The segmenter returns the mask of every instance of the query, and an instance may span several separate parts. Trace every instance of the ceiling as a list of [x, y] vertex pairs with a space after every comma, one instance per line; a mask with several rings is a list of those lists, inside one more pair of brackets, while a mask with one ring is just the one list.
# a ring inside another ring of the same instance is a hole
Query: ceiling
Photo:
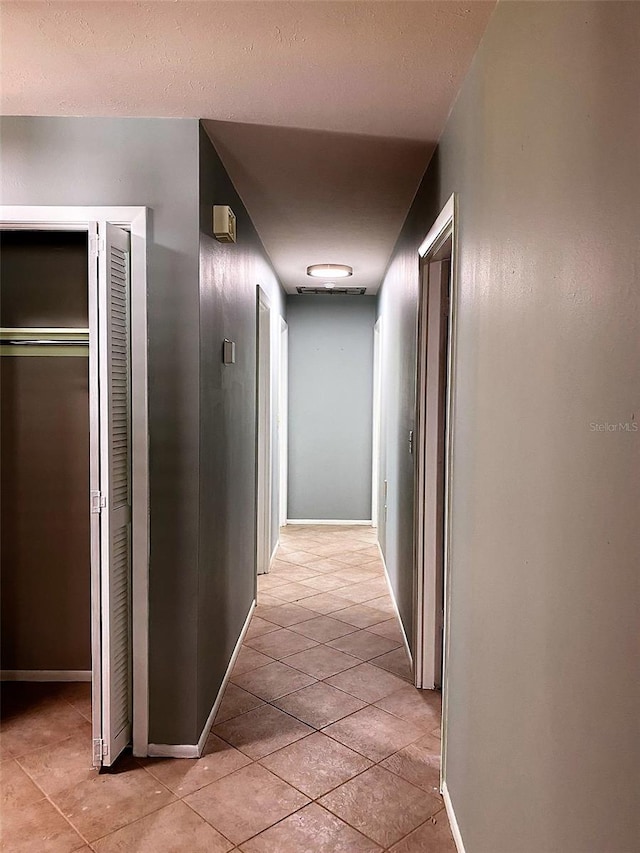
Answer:
[[3, 114], [32, 115], [173, 116], [202, 118], [248, 209], [286, 290], [310, 282], [304, 271], [311, 263], [347, 263], [355, 268], [349, 283], [376, 291], [412, 199], [494, 7], [494, 1], [420, 0], [334, 2], [330, 0], [186, 2], [114, 2], [61, 0], [57, 2], [2, 2], [0, 34]]

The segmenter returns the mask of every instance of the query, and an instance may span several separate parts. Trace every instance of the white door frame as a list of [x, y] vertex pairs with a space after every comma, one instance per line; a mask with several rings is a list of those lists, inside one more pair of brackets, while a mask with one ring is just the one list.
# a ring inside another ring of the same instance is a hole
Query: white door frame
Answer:
[[279, 527], [286, 526], [287, 520], [288, 490], [288, 323], [280, 316], [279, 385], [278, 403], [279, 407], [279, 501]]
[[[96, 236], [92, 230], [92, 223], [110, 223], [131, 232], [131, 403], [132, 425], [132, 592], [133, 748], [135, 755], [146, 756], [148, 752], [148, 556], [149, 549], [148, 438], [147, 302], [147, 264], [148, 216], [147, 207], [51, 206], [0, 205], [0, 229], [44, 230], [68, 230], [87, 231], [90, 240]], [[95, 608], [99, 608], [100, 599], [92, 580], [92, 625], [96, 625]], [[93, 683], [99, 685], [101, 662], [92, 660]], [[97, 287], [97, 274], [94, 280], [90, 274], [89, 287]]]
[[270, 568], [271, 550], [272, 499], [272, 446], [271, 435], [272, 425], [271, 410], [272, 406], [271, 365], [272, 352], [271, 339], [271, 308], [269, 298], [263, 289], [257, 284], [256, 339], [256, 521], [256, 574], [267, 574]]
[[373, 369], [373, 415], [372, 452], [372, 508], [371, 515], [373, 528], [378, 528], [379, 514], [379, 489], [381, 437], [381, 379], [382, 357], [382, 317], [378, 317], [374, 326]]
[[[449, 199], [418, 249], [418, 261], [421, 267], [420, 278], [421, 293], [423, 286], [422, 268], [446, 241], [451, 237], [451, 254], [449, 288], [448, 340], [446, 362], [446, 392], [445, 413], [446, 421], [444, 459], [444, 631], [442, 655], [442, 786], [446, 767], [446, 750], [449, 636], [451, 581], [451, 555], [452, 539], [451, 488], [454, 460], [453, 426], [454, 422], [456, 359], [456, 336], [458, 293], [457, 254], [457, 199], [455, 193]], [[436, 588], [435, 566], [424, 561], [416, 552], [415, 595], [415, 676], [416, 686], [425, 688], [434, 687], [436, 637], [440, 628], [433, 595], [428, 596], [428, 590]], [[423, 493], [419, 487], [419, 472], [416, 465], [416, 490], [416, 540], [419, 534], [418, 526], [424, 518]], [[425, 371], [423, 362], [417, 389], [417, 409], [419, 430], [421, 404], [426, 400]], [[422, 437], [418, 434], [418, 447]]]

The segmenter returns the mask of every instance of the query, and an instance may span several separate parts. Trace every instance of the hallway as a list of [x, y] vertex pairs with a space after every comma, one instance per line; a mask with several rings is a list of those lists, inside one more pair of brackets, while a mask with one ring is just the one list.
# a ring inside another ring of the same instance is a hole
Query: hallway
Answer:
[[364, 527], [287, 527], [270, 574], [259, 578], [258, 604], [201, 759], [120, 759], [113, 772], [98, 774], [90, 768], [89, 684], [5, 684], [2, 727], [2, 849], [16, 853], [69, 853], [80, 850], [102, 853], [229, 853], [377, 853], [453, 853], [455, 849], [439, 792], [439, 695], [413, 689], [400, 631], [386, 587], [373, 531]]

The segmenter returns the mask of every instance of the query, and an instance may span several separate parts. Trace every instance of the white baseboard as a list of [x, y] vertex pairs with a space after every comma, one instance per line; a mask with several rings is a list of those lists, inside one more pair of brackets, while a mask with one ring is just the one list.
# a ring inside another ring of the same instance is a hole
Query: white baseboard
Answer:
[[310, 525], [353, 526], [357, 525], [372, 526], [372, 522], [370, 519], [366, 520], [355, 520], [333, 519], [288, 519], [286, 522], [287, 525]]
[[229, 662], [226, 672], [211, 710], [198, 740], [197, 744], [172, 745], [168, 744], [149, 744], [147, 754], [151, 757], [194, 758], [201, 757], [212, 726], [218, 711], [233, 668], [240, 651], [256, 605], [255, 599], [251, 606]]
[[377, 545], [382, 563], [388, 590], [401, 630], [406, 652], [413, 668], [413, 657], [405, 630], [405, 628], [400, 615], [395, 595], [388, 572], [385, 559], [379, 542], [378, 540]]
[[458, 853], [466, 853], [462, 837], [446, 782], [442, 785], [442, 794], [453, 837]]
[[91, 670], [1, 670], [0, 675], [0, 681], [21, 681], [44, 682], [91, 682], [92, 676]]

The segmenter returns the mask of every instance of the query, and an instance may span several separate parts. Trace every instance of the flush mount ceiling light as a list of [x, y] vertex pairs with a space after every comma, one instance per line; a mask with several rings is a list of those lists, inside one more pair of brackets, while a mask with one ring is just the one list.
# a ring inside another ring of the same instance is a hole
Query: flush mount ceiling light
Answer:
[[330, 279], [348, 277], [353, 274], [353, 268], [349, 266], [341, 264], [316, 264], [307, 267], [307, 275], [314, 277]]

